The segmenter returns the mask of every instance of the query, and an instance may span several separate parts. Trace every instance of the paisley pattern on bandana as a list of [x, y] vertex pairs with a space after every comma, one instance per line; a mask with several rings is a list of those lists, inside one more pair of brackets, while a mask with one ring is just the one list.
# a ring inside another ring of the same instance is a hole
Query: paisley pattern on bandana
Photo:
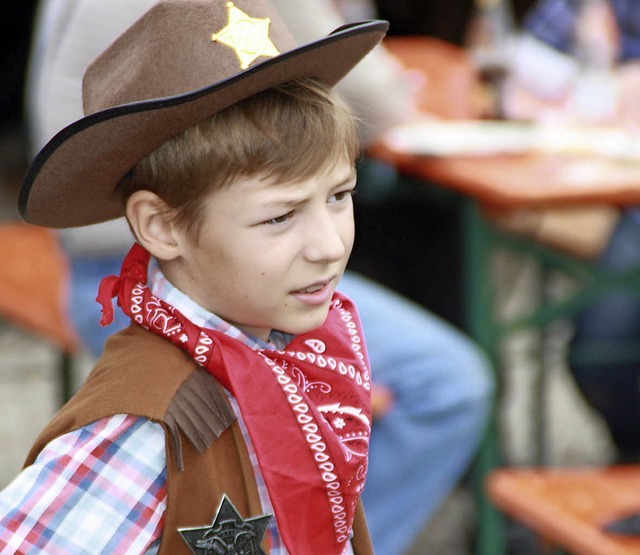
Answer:
[[145, 283], [150, 254], [135, 244], [123, 263], [121, 275], [104, 278], [97, 300], [103, 305], [103, 324], [111, 323], [113, 308], [110, 300], [116, 296], [123, 311], [141, 326], [168, 339], [188, 353], [236, 397], [256, 452], [284, 543], [291, 553], [341, 554], [351, 534], [355, 509], [365, 482], [371, 422], [370, 401], [371, 377], [359, 319], [352, 303], [337, 292], [333, 298], [325, 324], [316, 330], [296, 337], [281, 351], [263, 349], [255, 350], [221, 332], [196, 326], [172, 306], [154, 296]]

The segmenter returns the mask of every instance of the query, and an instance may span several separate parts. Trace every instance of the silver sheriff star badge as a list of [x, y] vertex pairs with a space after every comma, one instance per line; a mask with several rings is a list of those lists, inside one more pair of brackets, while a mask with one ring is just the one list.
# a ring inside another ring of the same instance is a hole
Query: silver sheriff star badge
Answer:
[[273, 515], [265, 515], [244, 520], [227, 496], [224, 494], [214, 519], [210, 526], [187, 528], [183, 528], [178, 530], [187, 544], [195, 555], [264, 555], [263, 550], [259, 546]]

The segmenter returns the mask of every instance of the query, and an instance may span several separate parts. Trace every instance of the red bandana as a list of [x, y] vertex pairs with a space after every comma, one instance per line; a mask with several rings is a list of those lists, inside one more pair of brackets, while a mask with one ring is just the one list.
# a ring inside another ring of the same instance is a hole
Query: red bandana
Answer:
[[112, 298], [117, 296], [118, 305], [139, 325], [168, 339], [188, 353], [235, 396], [256, 452], [284, 543], [291, 553], [342, 554], [350, 537], [356, 505], [364, 485], [371, 423], [370, 400], [370, 374], [358, 316], [352, 303], [338, 293], [334, 295], [325, 324], [316, 330], [296, 337], [283, 351], [255, 350], [219, 331], [196, 326], [172, 306], [154, 296], [146, 284], [150, 254], [136, 243], [124, 260], [120, 276], [109, 276], [101, 283], [98, 300], [103, 306], [102, 325], [108, 325], [113, 319]]

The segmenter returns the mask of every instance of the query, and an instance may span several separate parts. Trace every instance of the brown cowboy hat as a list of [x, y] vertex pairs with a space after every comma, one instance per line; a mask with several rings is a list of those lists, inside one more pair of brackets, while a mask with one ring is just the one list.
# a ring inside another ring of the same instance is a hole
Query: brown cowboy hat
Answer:
[[306, 45], [297, 45], [268, 0], [160, 0], [99, 56], [85, 73], [83, 85], [84, 117], [60, 131], [39, 153], [28, 170], [19, 196], [19, 212], [26, 221], [37, 225], [59, 228], [92, 224], [123, 216], [123, 207], [113, 192], [120, 179], [143, 158], [169, 139], [220, 110], [248, 96], [293, 79], [311, 77], [332, 86], [348, 73], [384, 36], [388, 25], [385, 21], [370, 21], [341, 27], [326, 37]]

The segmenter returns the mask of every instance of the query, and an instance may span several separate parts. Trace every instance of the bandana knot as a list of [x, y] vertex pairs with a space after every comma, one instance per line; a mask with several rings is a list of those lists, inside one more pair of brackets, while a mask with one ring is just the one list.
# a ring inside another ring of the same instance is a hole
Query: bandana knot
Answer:
[[100, 321], [100, 326], [108, 326], [113, 322], [114, 316], [113, 299], [117, 297], [119, 305], [122, 301], [126, 302], [126, 296], [121, 299], [120, 294], [125, 283], [129, 281], [129, 288], [132, 284], [146, 283], [147, 279], [147, 271], [150, 259], [150, 253], [136, 243], [131, 249], [125, 258], [122, 265], [120, 276], [107, 276], [100, 282], [98, 293], [96, 300], [101, 306], [101, 311], [102, 315]]

